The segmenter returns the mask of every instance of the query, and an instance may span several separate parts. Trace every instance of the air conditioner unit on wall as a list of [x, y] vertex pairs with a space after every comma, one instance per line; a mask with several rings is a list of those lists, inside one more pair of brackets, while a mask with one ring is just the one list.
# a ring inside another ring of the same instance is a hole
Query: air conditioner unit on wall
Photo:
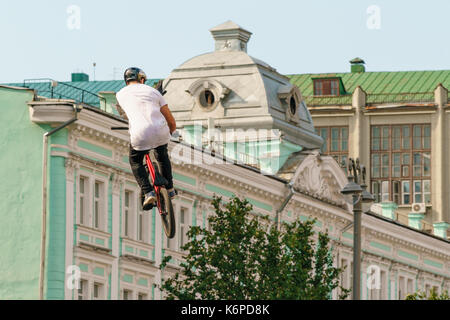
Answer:
[[411, 207], [411, 212], [416, 213], [425, 214], [426, 212], [426, 208], [425, 203], [413, 203]]

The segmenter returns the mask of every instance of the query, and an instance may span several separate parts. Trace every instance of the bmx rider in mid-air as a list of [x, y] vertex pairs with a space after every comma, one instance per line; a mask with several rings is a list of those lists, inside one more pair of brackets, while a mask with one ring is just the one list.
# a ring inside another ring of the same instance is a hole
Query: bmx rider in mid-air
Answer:
[[[170, 197], [173, 198], [177, 195], [173, 185], [172, 168], [168, 153], [168, 143], [172, 135], [176, 129], [176, 122], [163, 96], [160, 91], [145, 84], [147, 77], [143, 70], [134, 67], [125, 69], [124, 78], [126, 86], [116, 93], [116, 98], [118, 103], [117, 108], [120, 114], [129, 121], [130, 144], [129, 161], [136, 180], [144, 195], [143, 206], [143, 210], [149, 210], [155, 206], [157, 201], [155, 192], [151, 184], [143, 162], [144, 157], [151, 149], [155, 149], [156, 159], [161, 165], [161, 173], [167, 182], [165, 186]], [[162, 92], [162, 81], [158, 85]]]

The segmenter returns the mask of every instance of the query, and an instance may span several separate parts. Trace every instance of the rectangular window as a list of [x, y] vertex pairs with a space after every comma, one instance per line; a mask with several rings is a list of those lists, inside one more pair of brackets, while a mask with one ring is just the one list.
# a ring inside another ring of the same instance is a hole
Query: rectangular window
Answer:
[[344, 127], [342, 128], [341, 129], [341, 151], [348, 151], [348, 128]]
[[86, 189], [86, 178], [80, 176], [79, 181], [79, 215], [80, 213], [79, 221], [82, 225], [86, 223], [86, 216], [85, 218], [86, 210], [86, 193], [85, 195]]
[[371, 163], [372, 169], [372, 177], [375, 178], [379, 178], [380, 176], [380, 155], [378, 154], [372, 154], [372, 159]]
[[410, 154], [403, 154], [402, 159], [402, 177], [408, 177], [410, 176], [409, 171], [410, 173]]
[[322, 147], [323, 151], [322, 149], [323, 152], [328, 152], [328, 146], [327, 148], [328, 142], [328, 129], [326, 128], [321, 128], [320, 130], [321, 136], [324, 140], [324, 143]]
[[380, 131], [380, 127], [375, 126], [373, 127], [372, 128], [372, 150], [375, 151], [379, 151], [380, 149], [380, 138], [381, 136]]
[[427, 204], [431, 204], [431, 181], [429, 180], [423, 180], [423, 192], [424, 202]]
[[431, 176], [431, 154], [429, 153], [424, 153], [423, 156], [423, 175], [424, 177], [428, 177]]
[[143, 241], [144, 237], [144, 230], [143, 217], [143, 213], [144, 212], [140, 211], [138, 213], [138, 239], [139, 241]]
[[382, 161], [381, 174], [382, 178], [388, 178], [389, 176], [389, 154], [382, 154]]
[[410, 181], [402, 181], [402, 186], [403, 200], [403, 204], [410, 204]]
[[422, 149], [422, 125], [414, 125], [413, 128], [413, 149], [418, 150]]
[[138, 300], [147, 300], [147, 295], [143, 293], [139, 293], [138, 296]]
[[389, 200], [389, 181], [383, 181], [382, 184], [382, 202], [390, 201]]
[[103, 285], [95, 282], [94, 284], [93, 291], [93, 299], [95, 300], [99, 300], [104, 299], [103, 294]]
[[187, 212], [188, 211], [186, 208], [182, 207], [180, 209], [180, 216], [179, 214], [180, 228], [179, 238], [180, 250], [187, 242], [187, 234], [188, 228], [187, 219], [188, 221]]
[[129, 237], [130, 235], [130, 221], [131, 217], [130, 202], [131, 192], [129, 191], [125, 191], [125, 195], [124, 216], [124, 235], [125, 237]]
[[337, 79], [315, 79], [314, 82], [314, 95], [317, 96], [338, 96], [340, 95], [339, 86], [339, 80]]
[[95, 181], [94, 188], [94, 216], [93, 227], [97, 229], [101, 229], [102, 227], [103, 203], [103, 183], [99, 182], [100, 181]]
[[404, 277], [400, 276], [399, 278], [398, 291], [398, 296], [399, 300], [404, 300], [406, 296], [406, 279]]
[[389, 150], [389, 140], [390, 136], [389, 131], [389, 127], [385, 126], [383, 127], [382, 128], [382, 137], [381, 150], [386, 151], [384, 150]]
[[423, 148], [426, 149], [431, 149], [431, 126], [429, 125], [424, 125], [424, 131], [423, 144]]
[[[427, 191], [425, 191], [425, 183], [422, 181], [428, 181], [431, 176], [431, 128], [429, 124], [415, 124], [413, 125], [388, 125], [378, 126], [376, 125], [371, 127], [371, 166], [372, 192], [378, 201], [390, 201], [407, 205], [417, 201], [423, 202], [430, 201], [430, 184], [426, 182]], [[376, 192], [381, 195], [378, 198]], [[372, 183], [375, 181], [380, 183]]]
[[413, 156], [413, 175], [414, 177], [418, 177], [422, 176], [422, 157], [420, 153], [414, 153]]
[[392, 131], [393, 131], [392, 149], [395, 150], [401, 150], [401, 127], [399, 126], [395, 126]]
[[331, 152], [335, 152], [339, 151], [340, 141], [340, 132], [339, 128], [331, 128]]
[[331, 89], [331, 95], [338, 95], [339, 93], [339, 86], [337, 81], [335, 79], [334, 81], [330, 81]]
[[400, 153], [396, 153], [394, 154], [393, 155], [392, 173], [392, 177], [396, 178], [400, 178], [401, 176], [401, 155]]
[[343, 169], [346, 173], [347, 160], [348, 156], [348, 142], [349, 136], [348, 131], [348, 127], [316, 127], [315, 129], [317, 134], [323, 138], [324, 142], [321, 148], [321, 155], [328, 155], [333, 157]]
[[414, 202], [417, 203], [422, 203], [422, 181], [414, 181]]
[[123, 300], [132, 300], [132, 292], [133, 291], [129, 290], [124, 289], [123, 292]]
[[402, 139], [402, 149], [410, 149], [410, 126], [403, 126], [402, 132], [403, 130]]
[[88, 281], [86, 280], [80, 280], [78, 292], [78, 300], [86, 300], [88, 298], [87, 295]]
[[373, 181], [372, 184], [372, 194], [373, 194], [375, 198], [375, 202], [377, 203], [381, 201], [381, 196], [380, 183], [377, 181]]
[[411, 279], [407, 279], [407, 289], [406, 294], [412, 294], [414, 293], [413, 284], [413, 280]]
[[393, 200], [397, 205], [401, 204], [400, 196], [401, 192], [401, 186], [400, 181], [393, 181]]
[[322, 81], [314, 81], [314, 95], [318, 96], [322, 96], [323, 94], [323, 85]]

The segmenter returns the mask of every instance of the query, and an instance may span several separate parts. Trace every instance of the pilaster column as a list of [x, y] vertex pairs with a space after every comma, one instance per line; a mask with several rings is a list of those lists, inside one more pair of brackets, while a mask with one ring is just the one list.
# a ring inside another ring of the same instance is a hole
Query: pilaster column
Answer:
[[445, 120], [446, 116], [444, 109], [448, 99], [448, 90], [439, 84], [434, 92], [437, 109], [436, 113], [432, 119], [432, 174], [432, 193], [434, 197], [432, 201], [433, 210], [432, 215], [432, 219], [433, 223], [449, 222], [448, 203], [449, 201], [447, 185], [447, 180], [449, 179], [448, 160], [447, 154], [449, 149], [447, 135], [447, 125]]
[[120, 198], [121, 188], [124, 182], [123, 177], [118, 176], [116, 173], [110, 173], [113, 175], [110, 183], [112, 183], [112, 254], [115, 258], [112, 263], [111, 276], [111, 300], [116, 300], [120, 299], [119, 289], [119, 278], [120, 240], [120, 227], [121, 223], [120, 218]]
[[[366, 100], [367, 94], [358, 86], [354, 91], [352, 98], [352, 106], [355, 110], [354, 116], [350, 119], [349, 124], [349, 157], [354, 159], [359, 158], [361, 163], [368, 167], [369, 167], [369, 156], [368, 158], [369, 151], [368, 147], [370, 144], [370, 137], [368, 129], [367, 120], [364, 114], [364, 109], [366, 105]], [[370, 173], [368, 169], [367, 175], [370, 180], [369, 173]]]

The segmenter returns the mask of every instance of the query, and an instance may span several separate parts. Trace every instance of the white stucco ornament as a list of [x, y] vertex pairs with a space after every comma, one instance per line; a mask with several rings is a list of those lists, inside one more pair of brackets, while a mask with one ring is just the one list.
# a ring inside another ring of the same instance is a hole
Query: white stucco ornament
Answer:
[[333, 203], [338, 206], [348, 208], [348, 204], [345, 200], [344, 196], [339, 191], [344, 187], [347, 180], [343, 171], [338, 164], [333, 158], [328, 156], [322, 157], [318, 154], [311, 154], [299, 166], [294, 177], [294, 188], [301, 192], [318, 199]]

